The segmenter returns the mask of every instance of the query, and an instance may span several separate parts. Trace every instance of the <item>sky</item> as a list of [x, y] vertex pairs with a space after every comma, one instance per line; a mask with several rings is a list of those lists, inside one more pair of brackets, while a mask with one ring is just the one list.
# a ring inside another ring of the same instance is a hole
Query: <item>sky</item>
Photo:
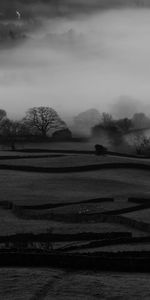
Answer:
[[64, 16], [46, 19], [42, 19], [40, 27], [30, 33], [28, 38], [15, 47], [6, 48], [0, 51], [0, 107], [6, 109], [10, 116], [18, 117], [22, 116], [28, 108], [35, 106], [50, 106], [57, 110], [60, 115], [65, 117], [76, 115], [82, 111], [92, 108], [96, 108], [101, 112], [107, 111], [113, 113], [117, 117], [129, 116], [136, 112], [144, 110], [150, 116], [150, 9], [121, 8], [119, 9], [112, 9], [84, 14], [77, 14], [70, 16]]

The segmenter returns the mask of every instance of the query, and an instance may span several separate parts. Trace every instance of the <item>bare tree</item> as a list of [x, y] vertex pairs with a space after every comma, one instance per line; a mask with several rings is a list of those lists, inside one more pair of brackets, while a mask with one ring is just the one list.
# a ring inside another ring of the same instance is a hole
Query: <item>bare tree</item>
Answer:
[[7, 117], [7, 114], [5, 110], [1, 109], [0, 110], [0, 124], [3, 120], [3, 119]]
[[118, 130], [119, 130], [123, 133], [128, 133], [130, 129], [131, 130], [133, 126], [132, 120], [131, 120], [127, 118], [123, 118], [123, 119], [116, 120], [115, 122], [118, 128]]
[[149, 155], [150, 151], [150, 138], [147, 137], [143, 134], [137, 134], [133, 136], [133, 145], [135, 146], [136, 152], [137, 154], [141, 155], [145, 155], [145, 154]]
[[33, 130], [35, 129], [44, 137], [46, 137], [49, 130], [51, 129], [66, 128], [66, 126], [65, 122], [63, 122], [57, 113], [54, 109], [49, 107], [45, 107], [41, 106], [42, 107], [34, 107], [30, 109], [27, 111], [25, 120]]
[[22, 129], [22, 125], [21, 121], [17, 121], [11, 120], [7, 118], [5, 118], [1, 123], [1, 131], [3, 136], [16, 136], [20, 135], [21, 129]]
[[101, 121], [102, 124], [105, 128], [108, 127], [112, 126], [113, 122], [113, 119], [111, 114], [107, 113], [104, 112], [102, 115], [102, 123]]
[[2, 139], [5, 145], [6, 144], [10, 144], [12, 150], [15, 150], [15, 145], [17, 136], [19, 136], [21, 132], [22, 125], [21, 122], [8, 119], [9, 118], [4, 118], [1, 123], [1, 133]]
[[137, 113], [133, 115], [132, 121], [134, 128], [140, 129], [141, 128], [150, 128], [150, 118], [143, 113]]

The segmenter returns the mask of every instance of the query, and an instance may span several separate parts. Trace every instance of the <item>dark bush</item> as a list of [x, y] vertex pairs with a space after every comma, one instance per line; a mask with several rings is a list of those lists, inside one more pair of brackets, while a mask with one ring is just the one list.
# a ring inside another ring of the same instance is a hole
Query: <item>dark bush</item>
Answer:
[[97, 144], [95, 146], [95, 154], [98, 155], [105, 155], [107, 152], [107, 148], [101, 145]]

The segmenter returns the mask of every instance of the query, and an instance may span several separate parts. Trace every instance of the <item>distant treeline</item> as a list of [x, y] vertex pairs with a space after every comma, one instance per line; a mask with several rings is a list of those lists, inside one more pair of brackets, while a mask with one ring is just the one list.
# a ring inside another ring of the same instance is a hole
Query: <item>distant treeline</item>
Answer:
[[23, 142], [27, 140], [32, 141], [36, 140], [41, 141], [46, 140], [49, 136], [49, 132], [51, 131], [53, 141], [54, 140], [68, 140], [72, 139], [72, 134], [65, 123], [54, 109], [50, 107], [46, 107], [40, 106], [42, 107], [34, 107], [29, 109], [26, 113], [25, 117], [20, 120], [11, 120], [7, 117], [7, 113], [4, 109], [0, 109], [0, 142], [4, 144], [10, 143], [12, 150], [15, 150], [15, 143], [18, 141]]
[[[80, 114], [74, 118], [74, 129], [70, 130], [65, 122], [54, 109], [50, 107], [41, 106], [39, 107], [33, 107], [29, 109], [21, 120], [10, 120], [7, 116], [7, 112], [0, 108], [0, 144], [10, 144], [12, 150], [15, 150], [15, 142], [41, 142], [46, 140], [61, 141], [72, 141], [76, 142], [81, 141], [86, 141], [90, 138], [98, 139], [103, 145], [103, 137], [106, 136], [114, 150], [122, 144], [125, 149], [125, 144], [128, 145], [125, 141], [125, 136], [129, 134], [133, 134], [133, 141], [135, 152], [139, 155], [145, 155], [149, 156], [150, 152], [150, 139], [143, 134], [143, 130], [150, 129], [150, 118], [143, 113], [135, 113], [132, 118], [128, 118], [114, 119], [112, 115], [108, 113], [104, 113], [100, 114], [97, 110], [93, 109], [87, 111]], [[88, 136], [80, 134], [80, 131], [84, 131], [84, 127], [92, 133]], [[73, 130], [75, 137], [71, 135]]]

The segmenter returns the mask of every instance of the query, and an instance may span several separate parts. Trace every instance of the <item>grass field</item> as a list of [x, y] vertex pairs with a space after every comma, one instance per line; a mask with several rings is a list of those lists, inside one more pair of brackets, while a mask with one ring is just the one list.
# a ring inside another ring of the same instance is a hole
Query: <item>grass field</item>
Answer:
[[111, 170], [95, 171], [86, 173], [52, 174], [43, 174], [1, 170], [0, 177], [1, 201], [5, 200], [12, 201], [19, 204], [30, 205], [42, 203], [56, 203], [54, 202], [85, 200], [100, 197], [126, 197], [134, 195], [150, 195], [149, 177], [149, 173], [146, 171], [118, 170]]
[[[128, 197], [145, 197], [150, 199], [149, 170], [126, 168], [119, 169], [115, 168], [84, 172], [57, 173], [57, 174], [37, 172], [29, 172], [10, 170], [0, 170], [0, 201], [8, 201], [13, 203], [16, 207], [49, 204], [61, 204], [59, 208], [39, 209], [29, 209], [21, 208], [9, 210], [0, 207], [0, 235], [9, 235], [17, 233], [41, 233], [48, 232], [70, 234], [89, 232], [103, 233], [120, 232], [131, 232], [133, 236], [139, 237], [148, 235], [150, 234], [139, 228], [135, 224], [122, 223], [116, 218], [101, 218], [101, 214], [110, 213], [112, 216], [115, 211], [116, 217], [120, 215], [120, 210], [128, 208], [129, 212], [121, 215], [125, 217], [138, 222], [149, 222], [150, 211], [149, 204], [145, 209], [136, 211], [137, 203], [128, 202]], [[56, 168], [78, 166], [96, 165], [114, 163], [143, 163], [142, 159], [111, 156], [97, 156], [93, 154], [73, 154], [49, 152], [37, 153], [34, 149], [43, 148], [47, 151], [52, 149], [73, 150], [93, 150], [91, 144], [71, 143], [66, 143], [62, 144], [57, 143], [46, 145], [36, 145], [32, 152], [0, 151], [0, 164], [5, 164], [9, 166], [56, 167]], [[104, 198], [114, 198], [114, 201], [95, 201], [88, 203], [83, 203], [83, 201]], [[68, 216], [74, 216], [81, 217], [75, 221], [69, 221], [65, 222]], [[109, 251], [116, 245], [104, 247]], [[150, 161], [148, 158], [143, 164], [149, 165]], [[56, 220], [60, 214], [63, 219]], [[82, 218], [86, 217], [84, 222], [79, 222]], [[117, 244], [115, 249], [124, 249], [120, 248]], [[127, 243], [124, 248], [129, 249]], [[146, 243], [146, 250], [149, 247]], [[67, 203], [72, 204], [67, 207]], [[139, 245], [136, 250], [140, 249]]]
[[[50, 157], [40, 157], [15, 159], [7, 160], [6, 158], [4, 161], [5, 164], [16, 165], [43, 167], [65, 167], [80, 166], [89, 165], [115, 163], [128, 163], [132, 162], [134, 163], [138, 162], [139, 163], [143, 163], [143, 161], [135, 158], [133, 158], [135, 159], [110, 156], [97, 156], [93, 154], [88, 155], [88, 154], [83, 155], [77, 154], [72, 155], [70, 154], [61, 156], [55, 153], [54, 153], [50, 155]], [[145, 163], [150, 165], [150, 160], [148, 159]], [[35, 154], [36, 157], [39, 154]]]
[[129, 217], [130, 218], [138, 221], [142, 221], [147, 223], [150, 224], [150, 209], [143, 209], [145, 210], [136, 211], [138, 212], [133, 212], [125, 214], [125, 216]]
[[9, 211], [3, 210], [1, 208], [0, 213], [0, 235], [11, 235], [17, 233], [30, 233], [30, 232], [38, 234], [39, 233], [53, 232], [54, 233], [63, 233], [67, 234], [68, 233], [70, 234], [84, 232], [94, 232], [98, 233], [109, 232], [124, 232], [128, 231], [129, 232], [131, 230], [134, 236], [144, 235], [143, 233], [133, 229], [127, 228], [126, 226], [113, 224], [109, 223], [96, 223], [98, 224], [93, 223], [73, 224], [72, 223], [68, 224], [67, 224], [60, 222], [51, 221], [43, 220], [26, 220], [19, 218], [17, 218], [14, 214]]
[[85, 200], [98, 197], [126, 197], [134, 195], [150, 195], [149, 176], [149, 172], [140, 170], [105, 170], [81, 173], [57, 174], [47, 174], [31, 173], [15, 171], [0, 170], [0, 179], [1, 201], [5, 200], [12, 201], [19, 204], [30, 205], [42, 203], [56, 203], [54, 202]]

